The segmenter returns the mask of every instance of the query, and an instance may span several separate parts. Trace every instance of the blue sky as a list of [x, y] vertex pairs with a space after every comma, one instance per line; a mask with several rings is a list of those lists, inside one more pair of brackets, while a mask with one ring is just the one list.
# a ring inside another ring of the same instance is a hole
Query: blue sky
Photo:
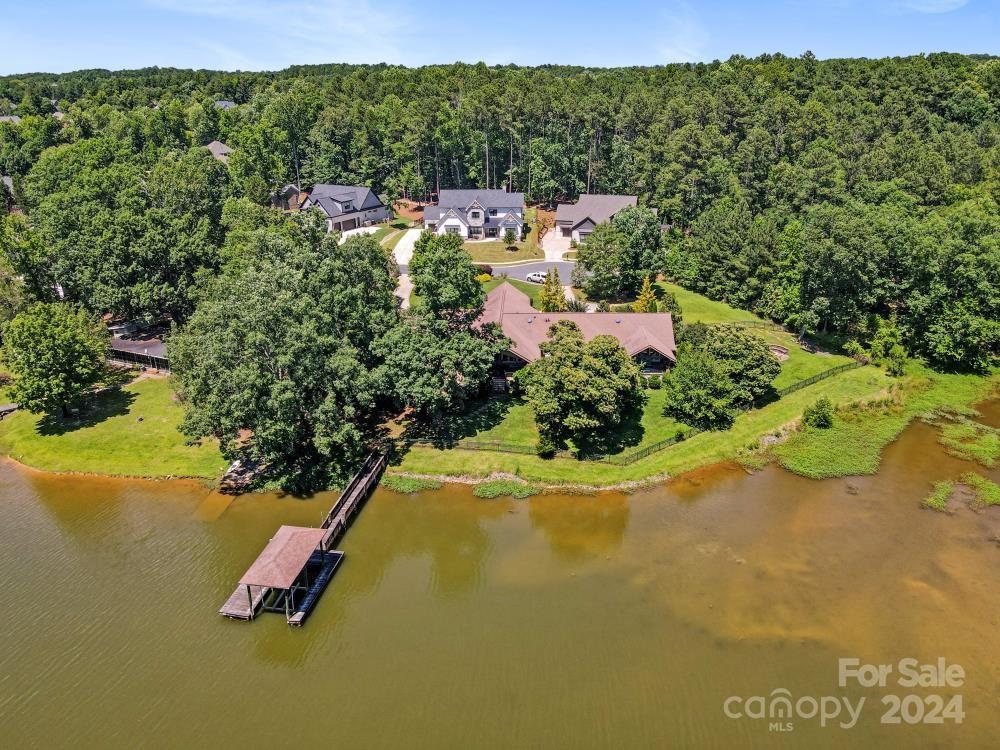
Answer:
[[34, 71], [60, 72], [84, 68], [132, 68], [150, 65], [223, 69], [279, 69], [295, 63], [350, 62], [385, 62], [415, 65], [458, 61], [525, 64], [557, 63], [604, 66], [724, 59], [734, 53], [749, 55], [778, 51], [795, 56], [810, 48], [818, 57], [898, 55], [934, 51], [1000, 53], [1000, 0], [769, 0], [758, 2], [731, 0], [494, 0], [487, 4], [447, 0], [443, 2], [400, 0], [183, 0], [46, 1], [0, 0], [0, 74]]

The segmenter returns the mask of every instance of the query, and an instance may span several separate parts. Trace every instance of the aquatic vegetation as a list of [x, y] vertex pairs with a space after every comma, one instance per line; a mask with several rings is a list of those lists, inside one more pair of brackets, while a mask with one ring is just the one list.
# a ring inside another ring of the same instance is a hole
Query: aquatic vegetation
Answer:
[[955, 488], [955, 482], [951, 480], [945, 480], [934, 483], [932, 492], [923, 500], [922, 505], [927, 508], [942, 512], [947, 512], [947, 504]]
[[489, 499], [506, 496], [522, 499], [538, 494], [540, 490], [535, 486], [518, 480], [508, 479], [496, 479], [477, 484], [474, 490], [474, 495], [478, 498]]
[[939, 441], [950, 454], [962, 459], [977, 462], [988, 468], [992, 468], [1000, 457], [1000, 430], [974, 421], [965, 417], [958, 416], [940, 424], [941, 435]]
[[392, 491], [402, 494], [414, 494], [422, 491], [439, 489], [444, 485], [437, 480], [415, 477], [387, 474], [382, 477], [381, 482], [381, 486]]
[[973, 493], [972, 505], [976, 507], [1000, 506], [1000, 485], [987, 478], [980, 475], [974, 472], [967, 472], [961, 476], [962, 483], [969, 487]]

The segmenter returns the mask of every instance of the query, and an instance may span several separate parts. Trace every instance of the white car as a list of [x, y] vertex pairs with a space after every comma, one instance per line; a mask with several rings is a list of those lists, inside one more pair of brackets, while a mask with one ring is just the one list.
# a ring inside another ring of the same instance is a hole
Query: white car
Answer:
[[535, 271], [527, 274], [525, 278], [529, 282], [540, 284], [543, 284], [546, 280], [548, 276], [548, 273], [543, 271]]

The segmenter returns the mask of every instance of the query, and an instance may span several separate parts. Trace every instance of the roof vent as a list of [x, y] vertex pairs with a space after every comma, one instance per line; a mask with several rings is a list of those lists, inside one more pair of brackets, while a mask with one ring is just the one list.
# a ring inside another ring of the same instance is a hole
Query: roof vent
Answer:
[[529, 316], [527, 319], [527, 323], [530, 324], [533, 322], [534, 318], [533, 316]]
[[621, 322], [621, 318], [616, 318], [615, 321], [616, 324], [620, 324]]

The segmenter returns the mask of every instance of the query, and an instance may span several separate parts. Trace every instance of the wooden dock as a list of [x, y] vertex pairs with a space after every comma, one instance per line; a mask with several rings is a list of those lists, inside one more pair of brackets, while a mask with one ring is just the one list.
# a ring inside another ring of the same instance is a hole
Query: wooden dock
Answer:
[[316, 604], [344, 557], [344, 553], [331, 547], [344, 535], [351, 521], [377, 484], [386, 464], [386, 456], [372, 452], [336, 501], [319, 528], [282, 526], [244, 575], [234, 591], [218, 612], [229, 618], [251, 621], [262, 611], [283, 612], [289, 625], [301, 626]]

